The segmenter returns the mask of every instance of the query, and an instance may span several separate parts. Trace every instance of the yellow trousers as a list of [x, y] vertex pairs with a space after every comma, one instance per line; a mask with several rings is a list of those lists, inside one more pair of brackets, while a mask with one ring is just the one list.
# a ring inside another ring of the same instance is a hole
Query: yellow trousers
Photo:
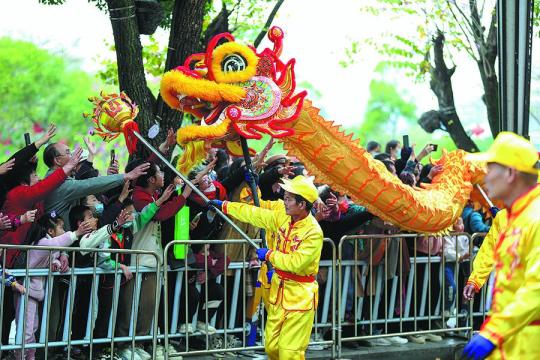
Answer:
[[309, 342], [315, 315], [315, 310], [303, 311], [290, 311], [284, 310], [280, 301], [275, 305], [267, 304], [268, 314], [265, 332], [265, 350], [268, 356], [269, 360], [301, 360], [305, 359], [305, 352]]

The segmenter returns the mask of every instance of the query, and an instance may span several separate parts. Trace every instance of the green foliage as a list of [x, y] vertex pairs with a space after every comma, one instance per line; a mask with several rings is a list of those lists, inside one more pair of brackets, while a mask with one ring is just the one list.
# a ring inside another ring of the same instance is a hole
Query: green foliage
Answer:
[[[59, 56], [38, 47], [32, 43], [5, 38], [0, 38], [0, 133], [0, 140], [3, 152], [0, 156], [0, 161], [4, 161], [15, 152], [25, 146], [23, 133], [30, 132], [32, 142], [41, 137], [50, 123], [57, 125], [58, 131], [53, 141], [61, 141], [73, 146], [83, 144], [82, 136], [88, 133], [92, 126], [91, 122], [83, 118], [82, 113], [91, 111], [92, 107], [87, 97], [95, 95], [98, 88], [93, 77], [79, 69], [75, 62], [63, 56]], [[94, 162], [100, 170], [106, 169], [108, 153], [103, 142], [98, 137], [93, 139], [100, 153]], [[116, 148], [119, 159], [127, 159], [124, 143], [122, 138], [107, 146]], [[43, 174], [45, 170], [44, 165], [40, 161], [39, 173]]]
[[[356, 61], [365, 45], [372, 48], [385, 57], [388, 64], [400, 69], [404, 69], [406, 74], [420, 81], [425, 80], [425, 76], [429, 70], [428, 56], [431, 49], [431, 38], [439, 29], [445, 34], [447, 63], [454, 63], [451, 54], [465, 51], [474, 59], [479, 58], [471, 33], [471, 19], [469, 1], [461, 0], [419, 0], [413, 1], [377, 0], [375, 4], [362, 7], [360, 11], [391, 21], [399, 21], [417, 26], [414, 31], [405, 35], [399, 30], [382, 34], [382, 39], [367, 39], [355, 41], [345, 52], [346, 59], [342, 61], [342, 65], [346, 66]], [[490, 26], [491, 14], [494, 10], [495, 0], [487, 0], [479, 7], [480, 17], [486, 35]]]
[[5, 138], [10, 138], [13, 145], [18, 148], [24, 144], [22, 133], [29, 132], [33, 128], [46, 128], [49, 123], [54, 123], [60, 126], [59, 138], [69, 139], [71, 134], [75, 132], [86, 132], [89, 124], [82, 118], [82, 112], [90, 110], [90, 105], [86, 98], [94, 93], [93, 80], [90, 76], [77, 68], [75, 64], [64, 57], [52, 54], [29, 42], [13, 40], [8, 38], [0, 38], [0, 96], [1, 118], [0, 129]]
[[[156, 95], [159, 90], [158, 79], [163, 74], [167, 52], [167, 46], [159, 43], [154, 36], [148, 36], [141, 39], [143, 47], [142, 50], [143, 62], [146, 76], [149, 81], [150, 88]], [[103, 83], [117, 87], [118, 85], [118, 74], [116, 58], [113, 54], [116, 51], [115, 44], [106, 43], [111, 53], [106, 56], [102, 56], [98, 55], [96, 59], [101, 65], [101, 66], [96, 75]]]
[[[416, 110], [416, 105], [409, 101], [405, 100], [394, 84], [381, 80], [372, 80], [370, 84], [370, 98], [367, 105], [365, 117], [359, 131], [360, 138], [367, 139], [378, 137], [385, 133], [393, 137], [397, 137], [398, 126], [410, 126], [415, 124], [417, 119]], [[393, 126], [393, 131], [389, 130]]]

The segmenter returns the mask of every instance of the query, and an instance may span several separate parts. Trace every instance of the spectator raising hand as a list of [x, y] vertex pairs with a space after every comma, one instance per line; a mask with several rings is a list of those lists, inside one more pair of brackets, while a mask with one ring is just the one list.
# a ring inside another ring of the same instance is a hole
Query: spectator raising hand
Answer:
[[173, 129], [171, 128], [169, 129], [168, 130], [167, 135], [165, 141], [161, 144], [159, 146], [159, 150], [162, 154], [166, 154], [170, 150], [176, 145], [176, 135]]
[[82, 148], [77, 148], [70, 156], [70, 158], [66, 164], [62, 167], [64, 171], [64, 172], [67, 176], [71, 176], [73, 171], [74, 171], [78, 164], [79, 164], [82, 152]]
[[11, 171], [15, 164], [15, 158], [13, 158], [5, 162], [0, 165], [0, 175], [3, 175]]
[[35, 209], [34, 210], [30, 210], [23, 214], [20, 219], [21, 223], [22, 224], [27, 223], [31, 223], [35, 221], [37, 211], [39, 210]]
[[128, 181], [133, 181], [137, 179], [139, 177], [146, 174], [151, 164], [147, 162], [140, 165], [136, 167], [131, 171], [125, 174], [124, 179]]
[[159, 199], [158, 199], [155, 201], [156, 205], [160, 207], [164, 203], [167, 201], [176, 189], [176, 186], [173, 184], [171, 184], [167, 186], [167, 187], [163, 192]]
[[45, 134], [37, 140], [34, 143], [37, 149], [38, 149], [49, 142], [51, 138], [53, 138], [56, 134], [56, 127], [54, 124], [50, 124]]
[[130, 181], [125, 181], [118, 199], [119, 202], [121, 203], [125, 202], [123, 201], [128, 198], [130, 193], [133, 190], [129, 188], [131, 183]]
[[10, 217], [1, 213], [0, 214], [0, 230], [12, 229], [12, 223]]
[[84, 136], [83, 139], [87, 148], [89, 155], [88, 153], [87, 161], [91, 163], [93, 163], [94, 158], [97, 153], [97, 150], [95, 144], [91, 142], [89, 137], [88, 136]]

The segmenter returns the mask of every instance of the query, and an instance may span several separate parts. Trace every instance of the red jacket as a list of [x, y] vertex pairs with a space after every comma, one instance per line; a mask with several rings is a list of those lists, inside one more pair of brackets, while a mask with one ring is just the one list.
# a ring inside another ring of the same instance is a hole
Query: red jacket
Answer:
[[[155, 215], [153, 219], [155, 221], [163, 221], [173, 217], [185, 204], [186, 200], [182, 194], [169, 200], [163, 204]], [[137, 211], [141, 211], [144, 207], [158, 199], [161, 195], [156, 191], [153, 195], [147, 191], [143, 188], [137, 185], [134, 190], [132, 198], [133, 200], [134, 206]]]
[[[51, 175], [32, 186], [20, 185], [10, 190], [6, 196], [6, 200], [2, 209], [3, 213], [15, 216], [19, 216], [30, 210], [37, 209], [36, 220], [42, 216], [44, 212], [44, 206], [43, 201], [49, 194], [52, 191], [65, 181], [67, 177], [62, 168], [59, 168]], [[29, 230], [32, 224], [27, 223], [22, 225], [12, 232], [3, 232], [0, 236], [0, 244], [20, 245], [25, 241]], [[11, 267], [17, 251], [9, 249], [6, 253], [6, 263], [7, 267]]]

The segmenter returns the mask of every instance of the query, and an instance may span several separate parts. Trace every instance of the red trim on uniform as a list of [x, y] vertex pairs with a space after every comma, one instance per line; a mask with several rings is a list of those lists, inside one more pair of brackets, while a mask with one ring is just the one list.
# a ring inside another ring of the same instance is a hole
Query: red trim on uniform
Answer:
[[310, 283], [315, 282], [315, 276], [313, 275], [300, 275], [281, 270], [275, 268], [275, 272], [283, 279], [288, 280], [298, 281], [296, 282]]
[[466, 285], [473, 285], [475, 293], [478, 293], [480, 291], [480, 287], [479, 286], [476, 282], [472, 280], [468, 280]]
[[228, 214], [228, 201], [223, 201], [222, 206], [222, 211], [224, 214]]

